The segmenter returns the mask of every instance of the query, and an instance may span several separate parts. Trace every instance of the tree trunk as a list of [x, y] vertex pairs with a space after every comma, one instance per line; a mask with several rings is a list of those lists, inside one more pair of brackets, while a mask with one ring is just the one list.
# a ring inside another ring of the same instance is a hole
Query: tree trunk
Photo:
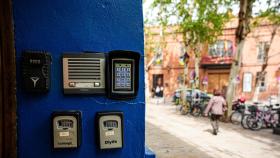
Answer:
[[234, 60], [232, 64], [231, 69], [229, 80], [229, 85], [227, 91], [226, 99], [228, 104], [228, 108], [227, 117], [229, 118], [232, 108], [232, 101], [234, 97], [235, 93], [235, 83], [237, 75], [238, 75], [241, 64], [241, 56], [245, 41], [245, 39], [247, 35], [250, 31], [250, 26], [249, 28], [250, 22], [250, 20], [252, 16], [252, 10], [253, 4], [255, 0], [240, 0], [240, 8], [238, 16], [238, 25], [236, 31], [236, 35], [237, 51], [235, 55]]
[[258, 102], [258, 99], [260, 91], [260, 84], [258, 80], [257, 87], [256, 85], [253, 97], [253, 102]]
[[[186, 77], [188, 74], [188, 62], [185, 61], [186, 60], [184, 56], [184, 70], [183, 76], [184, 74], [183, 79], [183, 93], [182, 92], [181, 97], [183, 94], [182, 100], [183, 105], [186, 105], [187, 102], [186, 97], [186, 91], [187, 87], [186, 82], [187, 78]], [[189, 43], [187, 39], [187, 35], [186, 32], [182, 32], [183, 37], [184, 49], [184, 53], [188, 53], [187, 52], [189, 46]], [[187, 60], [189, 60], [188, 58]]]
[[187, 90], [186, 81], [186, 77], [188, 74], [188, 63], [184, 63], [184, 71], [183, 82], [184, 80], [183, 85], [182, 100], [183, 105], [186, 105], [187, 102], [186, 97], [186, 88]]
[[193, 87], [198, 88], [199, 88], [200, 83], [199, 76], [199, 72], [200, 58], [196, 56], [195, 59], [195, 72], [196, 76], [195, 74], [194, 84], [195, 86]]
[[239, 71], [241, 63], [241, 56], [245, 41], [246, 40], [244, 40], [240, 42], [237, 47], [237, 52], [233, 63], [232, 63], [230, 75], [229, 80], [229, 84], [227, 88], [226, 99], [226, 100], [228, 104], [228, 109], [227, 116], [229, 117], [232, 111], [232, 102], [234, 98], [235, 92], [236, 79], [239, 73]]
[[265, 71], [267, 67], [268, 63], [269, 55], [268, 57], [269, 51], [271, 46], [277, 31], [278, 27], [277, 25], [275, 26], [274, 26], [271, 36], [270, 40], [269, 47], [264, 46], [265, 52], [264, 59], [261, 70], [260, 75], [257, 77], [255, 86], [255, 90], [254, 94], [253, 99], [254, 102], [258, 102], [259, 95], [260, 91], [261, 79], [265, 78]]

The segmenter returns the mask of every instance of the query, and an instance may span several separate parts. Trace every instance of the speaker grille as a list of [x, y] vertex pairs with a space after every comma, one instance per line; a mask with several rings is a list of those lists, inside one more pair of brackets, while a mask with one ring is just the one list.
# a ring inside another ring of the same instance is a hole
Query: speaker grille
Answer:
[[81, 53], [73, 54], [75, 53], [63, 54], [63, 59], [62, 57], [63, 65], [63, 82], [64, 94], [104, 94], [105, 92], [105, 71], [106, 55], [103, 53]]
[[101, 78], [101, 74], [100, 59], [92, 58], [70, 58], [68, 60], [68, 79], [75, 80], [100, 80]]

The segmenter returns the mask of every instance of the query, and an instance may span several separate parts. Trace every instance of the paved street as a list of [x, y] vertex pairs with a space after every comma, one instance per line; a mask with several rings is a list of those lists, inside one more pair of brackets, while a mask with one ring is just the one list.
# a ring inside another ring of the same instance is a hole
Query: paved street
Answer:
[[184, 115], [180, 115], [175, 106], [167, 105], [162, 105], [146, 104], [146, 143], [156, 154], [158, 158], [218, 158], [280, 158], [280, 136], [272, 134], [272, 129], [264, 129], [260, 131], [243, 130], [241, 126], [233, 125], [229, 123], [221, 123], [220, 132], [217, 136], [213, 136], [211, 132], [211, 127], [208, 118], [196, 118]]

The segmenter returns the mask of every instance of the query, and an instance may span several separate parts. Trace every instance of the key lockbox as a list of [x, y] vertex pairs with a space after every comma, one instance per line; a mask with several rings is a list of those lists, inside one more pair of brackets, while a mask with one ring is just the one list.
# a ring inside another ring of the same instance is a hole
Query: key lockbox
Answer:
[[97, 140], [100, 149], [111, 149], [122, 148], [123, 146], [123, 113], [121, 112], [98, 112], [96, 118], [96, 123], [98, 136], [98, 142]]
[[53, 147], [54, 149], [71, 148], [77, 148], [80, 146], [81, 140], [81, 112], [79, 111], [64, 111], [60, 112], [54, 112], [52, 115], [52, 123]]

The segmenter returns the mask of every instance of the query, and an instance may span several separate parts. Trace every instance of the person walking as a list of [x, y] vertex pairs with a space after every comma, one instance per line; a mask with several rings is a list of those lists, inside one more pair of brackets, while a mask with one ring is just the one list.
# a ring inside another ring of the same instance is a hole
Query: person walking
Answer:
[[213, 134], [216, 136], [219, 130], [219, 126], [218, 122], [220, 118], [224, 113], [227, 109], [226, 104], [226, 102], [223, 96], [221, 96], [221, 91], [219, 90], [215, 90], [214, 93], [214, 95], [210, 100], [204, 112], [204, 115], [207, 116], [208, 116], [209, 111], [211, 113], [210, 120], [213, 130]]

